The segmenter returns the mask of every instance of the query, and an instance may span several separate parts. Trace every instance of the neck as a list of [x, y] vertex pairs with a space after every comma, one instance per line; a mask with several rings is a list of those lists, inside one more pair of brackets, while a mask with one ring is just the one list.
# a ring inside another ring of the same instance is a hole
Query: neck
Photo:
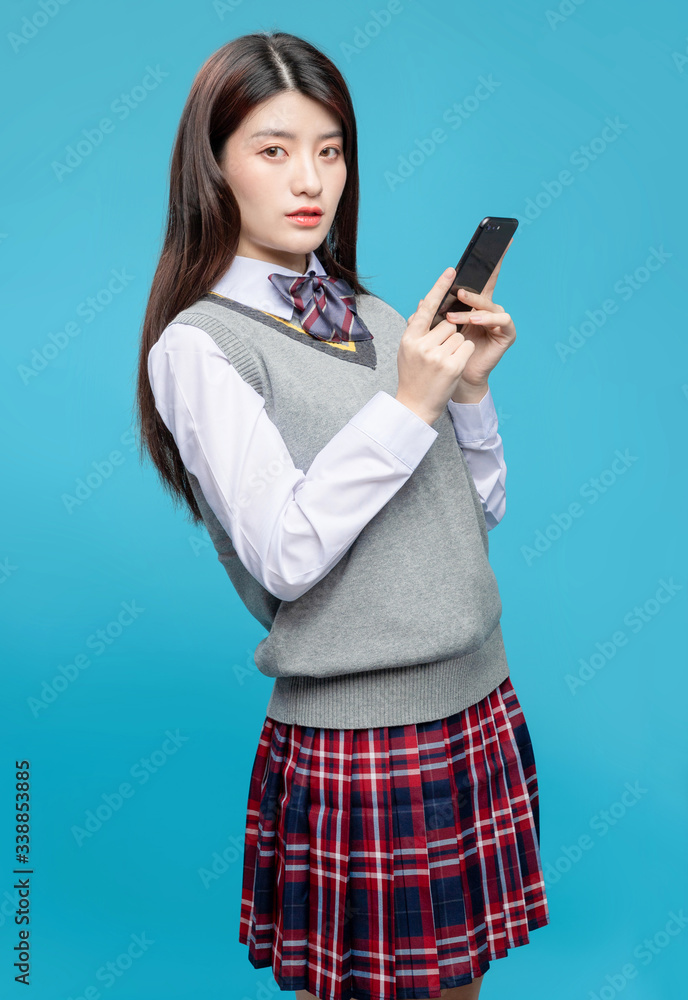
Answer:
[[310, 253], [294, 254], [269, 248], [250, 247], [244, 248], [240, 244], [236, 251], [237, 255], [267, 262], [277, 267], [284, 267], [302, 274], [306, 274]]

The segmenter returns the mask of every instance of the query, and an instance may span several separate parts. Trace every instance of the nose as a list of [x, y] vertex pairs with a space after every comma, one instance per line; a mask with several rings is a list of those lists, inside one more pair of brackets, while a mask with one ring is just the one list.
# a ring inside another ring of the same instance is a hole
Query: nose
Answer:
[[323, 186], [317, 157], [312, 153], [305, 151], [292, 154], [292, 166], [291, 189], [294, 196], [305, 194], [312, 198], [316, 198], [321, 192]]

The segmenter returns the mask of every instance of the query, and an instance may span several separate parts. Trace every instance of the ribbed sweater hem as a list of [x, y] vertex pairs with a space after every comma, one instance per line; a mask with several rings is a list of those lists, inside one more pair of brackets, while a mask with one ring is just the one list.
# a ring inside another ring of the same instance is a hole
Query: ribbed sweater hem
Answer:
[[276, 721], [305, 726], [342, 729], [375, 728], [426, 722], [450, 716], [480, 701], [500, 684], [509, 674], [500, 623], [479, 649], [469, 654], [439, 661], [324, 677], [304, 676], [276, 677], [265, 714]]

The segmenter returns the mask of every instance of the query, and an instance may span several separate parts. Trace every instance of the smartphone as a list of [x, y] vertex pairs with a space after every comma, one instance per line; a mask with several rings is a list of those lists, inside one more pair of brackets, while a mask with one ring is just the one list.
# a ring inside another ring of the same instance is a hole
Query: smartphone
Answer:
[[[444, 319], [448, 311], [470, 311], [471, 307], [457, 298], [456, 291], [461, 287], [481, 294], [491, 275], [505, 251], [518, 226], [518, 220], [514, 218], [486, 217], [481, 221], [457, 265], [455, 281], [447, 292], [430, 324], [430, 330]], [[457, 324], [457, 330], [462, 331], [467, 324]]]

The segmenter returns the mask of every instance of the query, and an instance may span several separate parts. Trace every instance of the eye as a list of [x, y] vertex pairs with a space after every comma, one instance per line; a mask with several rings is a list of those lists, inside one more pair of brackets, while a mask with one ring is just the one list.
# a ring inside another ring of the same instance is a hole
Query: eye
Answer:
[[[340, 156], [342, 152], [337, 146], [333, 146], [323, 148], [322, 153], [327, 153], [328, 150], [332, 151], [333, 155], [327, 156], [327, 155], [323, 158], [334, 159]], [[270, 146], [261, 151], [261, 154], [269, 154], [273, 151], [280, 150], [284, 151], [283, 147], [277, 146]], [[282, 158], [272, 155], [268, 155], [268, 158], [275, 159]]]

